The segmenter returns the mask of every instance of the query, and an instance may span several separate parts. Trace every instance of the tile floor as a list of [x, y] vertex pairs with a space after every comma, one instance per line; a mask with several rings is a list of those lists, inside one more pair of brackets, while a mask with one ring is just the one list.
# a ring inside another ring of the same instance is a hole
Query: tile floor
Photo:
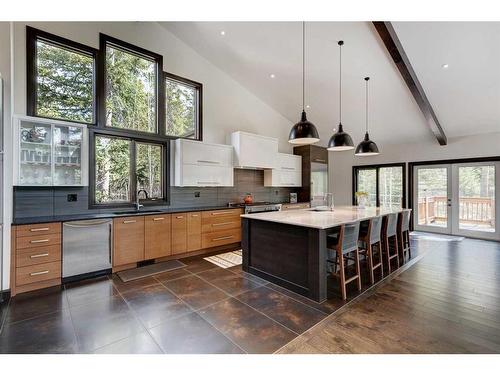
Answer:
[[[330, 298], [325, 303], [319, 304], [243, 271], [240, 266], [223, 269], [199, 257], [182, 260], [188, 265], [184, 268], [125, 283], [115, 276], [108, 276], [19, 295], [10, 300], [3, 328], [0, 337], [0, 353], [273, 353], [339, 308], [344, 305], [334, 288], [336, 282], [331, 281]], [[370, 286], [364, 285], [363, 292]], [[353, 297], [359, 294], [351, 293]]]

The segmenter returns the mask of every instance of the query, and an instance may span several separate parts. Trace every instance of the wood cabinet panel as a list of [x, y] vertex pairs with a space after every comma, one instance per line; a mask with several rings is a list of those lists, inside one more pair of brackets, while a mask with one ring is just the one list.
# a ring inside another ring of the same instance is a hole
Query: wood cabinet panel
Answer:
[[202, 212], [202, 216], [203, 224], [213, 223], [215, 219], [218, 218], [224, 217], [225, 218], [234, 217], [238, 217], [242, 214], [242, 210], [238, 208], [234, 208], [236, 209], [219, 210], [207, 211]]
[[16, 285], [18, 286], [46, 281], [46, 280], [59, 279], [61, 278], [61, 261], [57, 261], [53, 262], [24, 267], [20, 267], [16, 269]]
[[145, 216], [145, 241], [144, 258], [145, 260], [169, 256], [171, 255], [171, 215], [167, 214], [165, 215], [159, 215]]
[[206, 233], [210, 232], [226, 230], [231, 229], [236, 229], [241, 227], [241, 219], [239, 215], [231, 216], [213, 217], [203, 220], [202, 225], [202, 233]]
[[187, 215], [187, 251], [193, 251], [201, 249], [202, 245], [201, 234], [202, 220], [200, 212], [188, 212]]
[[17, 226], [16, 236], [19, 237], [32, 236], [39, 235], [61, 233], [61, 222], [55, 223], [45, 223], [37, 224], [23, 225]]
[[53, 234], [47, 234], [30, 236], [22, 237], [18, 237], [16, 240], [16, 248], [19, 249], [39, 247], [53, 245], [61, 243], [61, 233], [55, 233]]
[[118, 266], [137, 262], [143, 260], [144, 258], [145, 221], [143, 216], [135, 216], [131, 217], [118, 218], [113, 220], [113, 266]]
[[24, 267], [33, 265], [38, 264], [48, 263], [50, 262], [61, 261], [61, 244], [51, 246], [22, 249], [18, 249], [16, 252], [16, 267]]
[[187, 251], [187, 213], [180, 214], [172, 214], [172, 255], [186, 253]]
[[241, 229], [240, 228], [236, 229], [233, 229], [221, 231], [206, 233], [202, 233], [202, 244], [203, 248], [209, 248], [217, 246], [239, 242], [241, 241]]

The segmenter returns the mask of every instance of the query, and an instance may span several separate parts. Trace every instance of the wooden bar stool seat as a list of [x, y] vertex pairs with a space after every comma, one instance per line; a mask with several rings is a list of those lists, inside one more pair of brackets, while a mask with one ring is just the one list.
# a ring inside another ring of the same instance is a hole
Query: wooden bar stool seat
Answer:
[[[382, 225], [382, 217], [376, 217], [361, 223], [359, 238], [359, 253], [364, 256], [367, 261], [370, 283], [374, 285], [374, 273], [376, 269], [380, 268], [381, 278], [383, 278], [382, 253], [381, 233]], [[374, 255], [377, 254], [377, 261], [375, 261]]]
[[410, 239], [409, 232], [411, 209], [406, 209], [399, 213], [398, 218], [398, 222], [397, 229], [399, 252], [402, 263], [406, 263], [406, 255], [408, 255], [408, 261], [411, 257]]
[[397, 231], [397, 227], [398, 213], [393, 213], [387, 215], [383, 217], [382, 224], [382, 229], [381, 236], [383, 248], [383, 253], [385, 257], [387, 265], [388, 274], [390, 274], [392, 270], [391, 263], [394, 259], [398, 269], [399, 267], [399, 255], [398, 248]]
[[[356, 223], [341, 225], [339, 234], [335, 238], [333, 234], [329, 236], [327, 245], [329, 249], [334, 250], [334, 259], [328, 259], [328, 262], [334, 264], [334, 272], [331, 272], [333, 276], [339, 277], [340, 281], [340, 287], [343, 300], [346, 300], [347, 296], [346, 286], [353, 281], [357, 281], [358, 290], [362, 289], [361, 280], [359, 258], [358, 240], [359, 234], [360, 223], [356, 221]], [[346, 279], [346, 269], [349, 260], [354, 261], [355, 269], [356, 274]], [[337, 267], [338, 265], [339, 271], [337, 272]]]

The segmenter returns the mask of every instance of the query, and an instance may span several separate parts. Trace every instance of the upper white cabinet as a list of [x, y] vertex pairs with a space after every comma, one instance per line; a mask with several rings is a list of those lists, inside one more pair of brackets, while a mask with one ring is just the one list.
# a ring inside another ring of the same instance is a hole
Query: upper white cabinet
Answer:
[[198, 186], [233, 186], [233, 150], [232, 146], [225, 145], [204, 143], [197, 141], [182, 139], [175, 140], [175, 152], [174, 157], [175, 161], [174, 172], [174, 185], [179, 187]]
[[15, 116], [14, 121], [14, 185], [21, 186], [88, 186], [88, 130], [86, 125], [26, 116]]
[[302, 157], [297, 155], [278, 153], [276, 158], [277, 162], [276, 168], [271, 170], [264, 170], [264, 186], [280, 187], [300, 187], [302, 180]]
[[276, 156], [278, 152], [278, 139], [259, 135], [238, 131], [230, 134], [230, 142], [234, 149], [234, 167], [239, 168], [270, 169], [275, 168], [276, 164]]

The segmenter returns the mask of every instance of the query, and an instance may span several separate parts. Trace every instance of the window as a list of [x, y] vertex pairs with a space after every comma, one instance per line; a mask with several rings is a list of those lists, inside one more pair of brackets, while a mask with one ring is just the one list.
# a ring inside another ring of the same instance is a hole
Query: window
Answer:
[[92, 48], [71, 41], [27, 26], [27, 111], [28, 115], [91, 124], [96, 124], [95, 107], [95, 64], [97, 51]]
[[201, 140], [202, 116], [202, 84], [183, 78], [165, 72], [166, 131], [165, 132], [166, 136], [196, 139]]
[[166, 157], [166, 145], [154, 143], [147, 143], [140, 140], [109, 135], [95, 134], [94, 139], [93, 190], [93, 201], [95, 206], [114, 206], [131, 205], [138, 199], [143, 203], [150, 203], [163, 204], [167, 203], [165, 186], [166, 169], [163, 161]]
[[406, 196], [405, 187], [405, 163], [398, 164], [377, 165], [367, 166], [357, 166], [353, 167], [353, 204], [357, 204], [355, 194], [355, 192], [366, 192], [368, 196], [367, 206], [374, 206], [386, 208], [398, 208], [405, 207]]
[[101, 120], [106, 127], [123, 129], [130, 131], [149, 133], [159, 133], [158, 121], [160, 117], [159, 108], [160, 108], [159, 95], [163, 85], [158, 72], [162, 65], [162, 57], [153, 53], [101, 34], [101, 48], [103, 61], [104, 77], [102, 84], [104, 88], [104, 109]]

